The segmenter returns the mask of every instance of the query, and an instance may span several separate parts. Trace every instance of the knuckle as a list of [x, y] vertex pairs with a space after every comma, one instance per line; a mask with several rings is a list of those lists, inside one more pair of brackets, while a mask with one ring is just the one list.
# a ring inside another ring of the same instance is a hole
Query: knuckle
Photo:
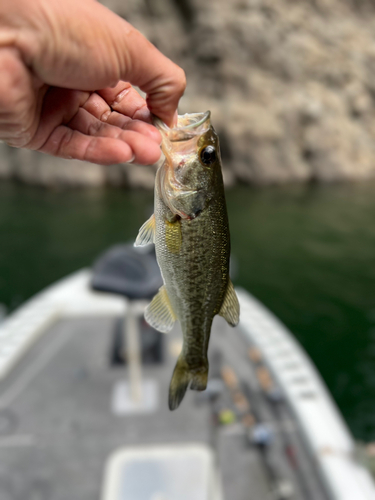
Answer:
[[63, 133], [50, 141], [50, 146], [51, 150], [50, 152], [54, 155], [62, 157], [66, 157], [66, 152], [71, 142], [73, 137], [74, 131], [68, 128], [66, 128]]
[[33, 100], [33, 95], [30, 91], [30, 75], [19, 58], [16, 51], [8, 49], [1, 49], [0, 52], [0, 122], [7, 130], [9, 139], [8, 143], [16, 147], [25, 147], [32, 139], [35, 127]]
[[102, 127], [102, 122], [98, 121], [100, 120], [96, 120], [89, 124], [87, 131], [87, 134], [90, 136], [96, 136], [100, 131]]
[[15, 118], [11, 119], [4, 119], [4, 115], [0, 114], [0, 123], [1, 125], [0, 140], [4, 140], [10, 145], [16, 147], [28, 147], [32, 142], [34, 135], [34, 127], [24, 125], [22, 121], [17, 121]]
[[100, 162], [96, 159], [96, 155], [98, 148], [98, 139], [91, 139], [87, 144], [82, 155], [82, 159], [83, 161], [87, 161], [93, 163], [98, 163]]
[[4, 51], [0, 51], [0, 71], [1, 75], [0, 84], [0, 104], [2, 107], [11, 108], [18, 99], [20, 91], [25, 83], [25, 69], [22, 63], [12, 51], [2, 50]]

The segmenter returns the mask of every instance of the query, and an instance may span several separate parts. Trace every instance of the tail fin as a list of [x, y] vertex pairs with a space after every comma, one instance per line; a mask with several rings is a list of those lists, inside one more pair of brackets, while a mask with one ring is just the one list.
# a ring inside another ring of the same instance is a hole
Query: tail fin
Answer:
[[200, 368], [192, 370], [190, 368], [183, 356], [180, 356], [177, 361], [171, 380], [169, 392], [169, 409], [172, 411], [178, 408], [185, 394], [190, 382], [192, 390], [202, 391], [206, 389], [208, 373], [208, 362], [206, 359]]

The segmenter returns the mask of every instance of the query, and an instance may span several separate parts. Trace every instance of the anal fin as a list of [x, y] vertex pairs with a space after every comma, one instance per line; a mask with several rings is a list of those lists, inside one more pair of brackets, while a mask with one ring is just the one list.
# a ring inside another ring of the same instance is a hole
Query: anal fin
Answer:
[[134, 244], [135, 247], [141, 247], [155, 242], [155, 215], [153, 214], [141, 227], [139, 231], [138, 235]]
[[177, 318], [172, 308], [168, 294], [165, 285], [163, 285], [147, 307], [145, 311], [145, 318], [148, 323], [155, 329], [164, 333], [168, 333], [172, 329], [173, 325]]
[[238, 324], [239, 320], [240, 308], [237, 296], [232, 283], [230, 279], [227, 288], [221, 308], [218, 314], [223, 317], [227, 321], [229, 325], [234, 326]]

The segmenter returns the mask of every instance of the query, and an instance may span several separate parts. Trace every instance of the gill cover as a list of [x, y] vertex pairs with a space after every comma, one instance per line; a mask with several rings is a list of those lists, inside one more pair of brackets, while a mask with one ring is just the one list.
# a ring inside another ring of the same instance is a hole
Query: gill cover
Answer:
[[203, 168], [206, 160], [216, 154], [212, 152], [213, 147], [209, 145], [200, 160], [201, 148], [199, 143], [202, 136], [212, 129], [210, 118], [210, 111], [206, 112], [180, 115], [176, 126], [171, 128], [155, 117], [153, 122], [162, 134], [162, 148], [165, 158], [164, 162], [159, 172], [159, 192], [164, 202], [173, 214], [185, 219], [193, 219], [203, 210], [207, 201], [207, 191], [204, 187], [205, 183], [201, 181], [202, 176], [198, 170]]

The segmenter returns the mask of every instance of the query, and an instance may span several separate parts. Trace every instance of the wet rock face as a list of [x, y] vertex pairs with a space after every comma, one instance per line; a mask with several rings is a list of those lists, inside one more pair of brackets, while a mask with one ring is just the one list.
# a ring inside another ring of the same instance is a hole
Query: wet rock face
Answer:
[[226, 166], [232, 170], [234, 181], [263, 184], [313, 180], [326, 182], [368, 178], [375, 174], [374, 127], [375, 123], [374, 94], [375, 46], [375, 2], [363, 0], [358, 2], [341, 0], [237, 0], [232, 2], [191, 0], [189, 5], [194, 5], [195, 18], [188, 32], [190, 50], [168, 54], [187, 70], [188, 88], [181, 107], [184, 112], [212, 108], [213, 120], [220, 135], [224, 132], [230, 160]]
[[[219, 132], [224, 160], [224, 178], [229, 185], [238, 182], [261, 184], [316, 181], [329, 182], [370, 178], [375, 173], [375, 2], [370, 0], [195, 0], [104, 0], [104, 4], [125, 18], [150, 39], [160, 50], [185, 69], [189, 86], [181, 102], [180, 113], [211, 109], [215, 128]], [[0, 177], [17, 177], [24, 181], [45, 185], [96, 185], [107, 184], [152, 187], [155, 168], [131, 166], [103, 167], [55, 159], [32, 153], [13, 150], [10, 155], [3, 145], [0, 151]]]

